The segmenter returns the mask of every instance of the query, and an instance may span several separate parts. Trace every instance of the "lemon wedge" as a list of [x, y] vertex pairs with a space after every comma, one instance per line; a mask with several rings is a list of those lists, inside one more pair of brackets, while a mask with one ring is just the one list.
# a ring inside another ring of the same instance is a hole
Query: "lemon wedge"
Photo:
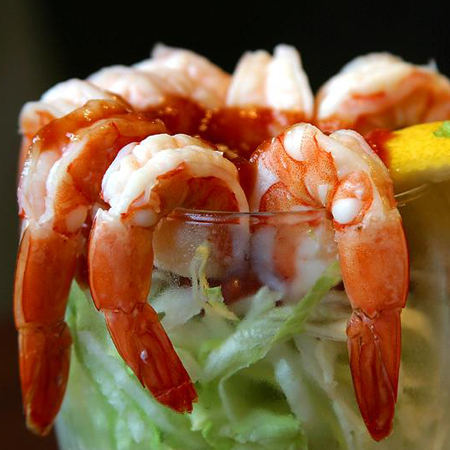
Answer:
[[371, 143], [388, 167], [394, 182], [396, 193], [414, 188], [426, 183], [439, 183], [450, 179], [450, 121], [420, 124], [391, 132], [376, 133], [368, 138]]

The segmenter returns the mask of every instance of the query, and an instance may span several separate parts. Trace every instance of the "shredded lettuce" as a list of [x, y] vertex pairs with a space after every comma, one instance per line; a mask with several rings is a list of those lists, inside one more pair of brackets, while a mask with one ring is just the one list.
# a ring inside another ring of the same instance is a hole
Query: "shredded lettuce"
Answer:
[[192, 283], [192, 292], [194, 297], [203, 308], [207, 315], [220, 316], [226, 319], [233, 320], [238, 320], [238, 317], [230, 310], [226, 306], [222, 295], [220, 286], [214, 287], [210, 287], [206, 276], [206, 268], [207, 262], [210, 256], [210, 250], [209, 246], [205, 244], [198, 247], [190, 265], [190, 272]]
[[68, 391], [58, 423], [59, 433], [71, 449], [203, 449], [272, 449], [307, 450], [308, 446], [303, 420], [293, 411], [283, 389], [277, 380], [277, 370], [272, 357], [279, 345], [289, 345], [294, 348], [292, 338], [302, 332], [311, 312], [340, 279], [337, 263], [330, 267], [297, 305], [277, 305], [283, 296], [264, 287], [247, 299], [247, 313], [242, 318], [225, 304], [220, 287], [210, 287], [204, 273], [209, 253], [207, 246], [200, 246], [191, 264], [192, 287], [174, 287], [163, 273], [154, 272], [156, 288], [152, 289], [151, 304], [162, 317], [162, 321], [193, 380], [199, 394], [199, 401], [191, 415], [180, 415], [159, 404], [143, 389], [134, 375], [119, 356], [106, 330], [103, 317], [93, 306], [89, 293], [74, 285], [72, 289], [68, 317], [74, 338], [74, 347]]
[[271, 293], [267, 288], [263, 288], [255, 297], [247, 317], [238, 324], [234, 333], [229, 336], [221, 345], [210, 352], [204, 364], [204, 374], [203, 381], [208, 382], [220, 376], [229, 377], [239, 370], [248, 367], [266, 356], [269, 351], [277, 341], [288, 339], [301, 332], [311, 310], [340, 280], [338, 263], [333, 263], [325, 272], [319, 280], [296, 306], [287, 306], [275, 307], [276, 302], [281, 299], [280, 294]]
[[[155, 270], [150, 302], [159, 314], [178, 353], [195, 384], [199, 397], [192, 414], [180, 415], [156, 402], [142, 387], [136, 377], [119, 356], [107, 332], [102, 314], [96, 311], [89, 293], [73, 285], [67, 319], [70, 324], [74, 341], [69, 387], [57, 425], [62, 447], [73, 450], [131, 450], [138, 449], [175, 450], [316, 450], [327, 448], [344, 450], [399, 449], [422, 438], [412, 427], [418, 406], [431, 401], [424, 397], [428, 391], [421, 376], [409, 361], [428, 354], [427, 367], [433, 365], [432, 348], [434, 340], [429, 321], [419, 310], [405, 311], [403, 316], [404, 342], [411, 342], [404, 354], [394, 435], [385, 441], [385, 447], [377, 447], [368, 434], [357, 408], [348, 363], [345, 326], [351, 310], [344, 291], [332, 290], [341, 280], [337, 262], [328, 267], [307, 294], [294, 305], [282, 303], [282, 294], [265, 287], [234, 305], [225, 304], [220, 288], [209, 285], [204, 272], [210, 252], [206, 246], [199, 246], [191, 264], [192, 287], [177, 286], [166, 272]], [[436, 408], [435, 416], [422, 419], [428, 430], [443, 412]], [[435, 386], [438, 381], [430, 377], [429, 381]]]

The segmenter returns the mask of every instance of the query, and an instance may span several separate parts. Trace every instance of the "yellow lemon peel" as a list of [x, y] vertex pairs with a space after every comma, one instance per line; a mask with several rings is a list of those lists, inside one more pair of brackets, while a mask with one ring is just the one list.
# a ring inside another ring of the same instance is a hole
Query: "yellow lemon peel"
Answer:
[[391, 137], [385, 141], [384, 146], [389, 158], [389, 169], [397, 191], [412, 188], [428, 182], [441, 182], [450, 179], [450, 139], [445, 132], [444, 122], [432, 122], [413, 126], [393, 132]]

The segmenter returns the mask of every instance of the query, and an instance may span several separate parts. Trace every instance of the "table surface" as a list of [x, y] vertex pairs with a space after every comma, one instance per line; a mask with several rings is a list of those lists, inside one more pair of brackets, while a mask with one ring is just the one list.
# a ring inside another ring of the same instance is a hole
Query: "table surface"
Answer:
[[2, 362], [0, 366], [0, 435], [1, 437], [0, 448], [7, 450], [15, 449], [20, 450], [58, 450], [54, 433], [45, 438], [40, 438], [35, 436], [26, 429], [22, 410], [20, 388], [18, 369], [17, 346], [17, 335], [12, 321], [0, 321], [0, 341], [3, 349]]

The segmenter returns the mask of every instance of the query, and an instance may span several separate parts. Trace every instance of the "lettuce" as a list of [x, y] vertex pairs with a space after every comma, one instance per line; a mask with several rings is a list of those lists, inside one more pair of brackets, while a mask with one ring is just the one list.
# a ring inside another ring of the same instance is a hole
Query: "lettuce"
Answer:
[[304, 325], [312, 309], [340, 280], [338, 263], [334, 263], [329, 267], [301, 301], [295, 307], [289, 306], [275, 307], [277, 301], [281, 299], [281, 295], [272, 293], [265, 287], [254, 297], [248, 315], [236, 328], [235, 332], [226, 339], [221, 346], [210, 352], [204, 366], [204, 374], [203, 381], [207, 382], [219, 376], [228, 377], [237, 371], [253, 364], [266, 356], [276, 342], [290, 338], [301, 332]]
[[280, 345], [293, 345], [292, 338], [302, 332], [310, 314], [332, 287], [340, 281], [337, 263], [330, 267], [297, 305], [277, 306], [282, 295], [264, 287], [246, 300], [247, 311], [241, 318], [224, 303], [220, 288], [210, 287], [204, 273], [208, 250], [200, 246], [191, 264], [192, 288], [171, 286], [170, 280], [164, 273], [156, 271], [150, 301], [158, 313], [187, 369], [196, 383], [199, 399], [191, 415], [180, 415], [159, 404], [146, 392], [118, 354], [106, 330], [102, 314], [96, 311], [88, 292], [84, 292], [76, 285], [72, 287], [68, 317], [74, 339], [73, 355], [68, 390], [58, 423], [59, 436], [63, 446], [73, 449], [212, 449], [280, 449], [305, 450], [308, 446], [303, 420], [293, 411], [285, 392], [277, 379], [278, 372], [274, 357]]
[[282, 303], [282, 293], [265, 288], [231, 305], [225, 304], [220, 288], [209, 284], [205, 274], [210, 251], [206, 245], [198, 247], [190, 267], [191, 286], [178, 286], [176, 276], [155, 269], [149, 301], [158, 313], [176, 349], [195, 384], [200, 399], [191, 415], [180, 415], [159, 404], [146, 392], [118, 354], [107, 332], [102, 314], [96, 311], [89, 293], [74, 285], [71, 292], [67, 318], [72, 331], [74, 343], [68, 388], [57, 426], [61, 448], [73, 450], [195, 450], [209, 449], [226, 450], [382, 450], [419, 449], [440, 450], [447, 448], [450, 434], [447, 424], [450, 413], [450, 398], [448, 344], [450, 337], [450, 318], [448, 302], [448, 258], [443, 250], [443, 238], [449, 244], [450, 215], [443, 221], [441, 203], [426, 195], [413, 201], [421, 204], [402, 211], [411, 251], [411, 289], [407, 305], [402, 314], [402, 361], [393, 434], [381, 443], [374, 442], [369, 435], [358, 410], [349, 369], [345, 331], [351, 308], [345, 291], [331, 288], [341, 280], [337, 264], [330, 266], [296, 305]]
[[[119, 356], [107, 332], [102, 314], [96, 311], [89, 293], [73, 285], [67, 319], [71, 326], [74, 342], [69, 386], [57, 426], [62, 447], [74, 450], [194, 449], [245, 450], [370, 449], [373, 445], [358, 412], [348, 366], [345, 338], [345, 322], [351, 312], [344, 292], [331, 289], [340, 282], [338, 263], [331, 265], [302, 299], [296, 305], [279, 303], [283, 295], [263, 287], [255, 294], [239, 302], [235, 307], [226, 305], [219, 288], [210, 286], [203, 273], [209, 253], [200, 247], [191, 265], [193, 288], [175, 287], [167, 274], [156, 270], [150, 302], [159, 313], [177, 351], [196, 385], [199, 401], [190, 415], [180, 415], [156, 402], [142, 387], [134, 375]], [[412, 325], [405, 330], [427, 327], [424, 316], [417, 312], [405, 315]], [[416, 377], [409, 372], [403, 376], [405, 385], [418, 392], [422, 387]], [[433, 338], [419, 335], [416, 345], [423, 345], [425, 353]], [[402, 407], [407, 418], [409, 409], [407, 404]], [[395, 426], [401, 428], [408, 425], [400, 423]]]
[[[82, 291], [74, 284], [71, 292], [68, 318], [74, 339], [72, 360], [68, 391], [61, 412], [61, 423], [63, 428], [74, 430], [78, 444], [67, 448], [108, 450], [137, 449], [162, 449], [179, 448], [191, 450], [206, 448], [200, 434], [192, 431], [188, 415], [178, 414], [158, 404], [148, 393], [143, 391], [141, 384], [132, 372], [125, 364], [117, 352], [106, 330], [102, 314], [97, 312], [88, 293]], [[101, 428], [95, 425], [99, 414], [105, 416], [105, 422], [108, 426], [110, 443], [103, 446], [92, 445], [95, 435], [107, 433], [105, 427]], [[82, 422], [91, 423], [89, 427], [79, 426], [71, 420], [77, 414]], [[85, 407], [78, 406], [83, 397]], [[91, 394], [94, 389], [97, 395]], [[105, 411], [111, 412], [105, 415]]]

